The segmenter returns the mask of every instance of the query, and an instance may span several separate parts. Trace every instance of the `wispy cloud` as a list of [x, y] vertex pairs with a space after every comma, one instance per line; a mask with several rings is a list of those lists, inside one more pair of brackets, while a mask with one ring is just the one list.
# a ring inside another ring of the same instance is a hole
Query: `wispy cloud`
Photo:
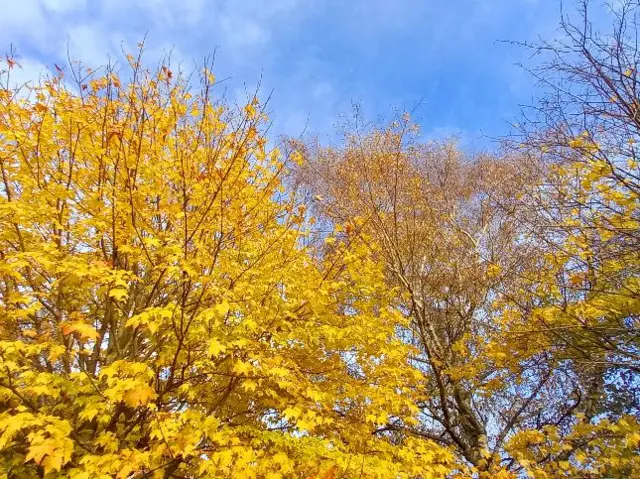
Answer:
[[322, 134], [330, 132], [340, 113], [347, 112], [352, 101], [363, 103], [365, 112], [373, 116], [389, 112], [392, 107], [411, 109], [420, 102], [419, 117], [427, 132], [464, 132], [465, 138], [478, 138], [480, 133], [499, 134], [509, 116], [515, 114], [518, 105], [532, 95], [532, 81], [515, 66], [526, 54], [495, 40], [505, 39], [526, 40], [553, 32], [558, 18], [558, 3], [550, 0], [452, 0], [445, 2], [366, 0], [316, 2], [311, 0], [136, 0], [4, 0], [0, 17], [0, 46], [14, 45], [21, 57], [20, 81], [38, 75], [44, 66], [65, 62], [68, 49], [73, 58], [95, 66], [121, 54], [121, 48], [133, 48], [146, 35], [150, 58], [172, 49], [173, 57], [190, 64], [215, 51], [218, 77], [230, 77], [227, 90], [244, 94], [262, 80], [263, 95], [273, 92], [274, 131], [297, 134], [305, 129]]

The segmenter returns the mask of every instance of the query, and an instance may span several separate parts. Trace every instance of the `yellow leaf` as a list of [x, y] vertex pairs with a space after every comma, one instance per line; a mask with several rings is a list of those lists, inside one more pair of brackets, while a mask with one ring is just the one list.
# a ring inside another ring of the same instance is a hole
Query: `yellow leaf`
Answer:
[[48, 455], [42, 462], [43, 467], [45, 475], [52, 471], [58, 471], [62, 468], [63, 462], [63, 458], [58, 455]]
[[129, 477], [130, 473], [134, 471], [134, 466], [130, 464], [125, 464], [118, 472], [116, 476], [117, 479], [125, 479]]
[[215, 306], [215, 310], [218, 315], [222, 317], [227, 315], [226, 314], [230, 311], [230, 307], [229, 303], [225, 300], [219, 304]]
[[324, 473], [322, 477], [324, 479], [333, 479], [336, 477], [336, 473], [338, 469], [338, 465], [333, 465], [326, 471]]
[[208, 354], [213, 357], [217, 357], [218, 356], [226, 351], [226, 346], [222, 344], [215, 338], [214, 338], [209, 341], [208, 352]]
[[257, 388], [257, 383], [254, 381], [250, 380], [247, 380], [243, 381], [242, 386], [245, 391], [252, 392], [256, 390]]
[[626, 440], [625, 440], [627, 447], [632, 448], [636, 448], [640, 447], [640, 432], [634, 432], [626, 437]]
[[233, 367], [233, 371], [239, 375], [247, 375], [252, 369], [252, 367], [250, 363], [242, 361], [237, 361]]
[[48, 359], [51, 361], [55, 361], [64, 354], [65, 354], [66, 350], [65, 346], [59, 345], [53, 345], [49, 350]]
[[150, 400], [155, 398], [157, 395], [153, 389], [147, 385], [143, 385], [145, 386], [140, 386], [126, 392], [123, 397], [125, 404], [130, 407], [134, 407], [143, 406], [147, 404]]
[[128, 294], [127, 290], [120, 288], [114, 288], [109, 291], [109, 297], [114, 298], [117, 302], [121, 302], [125, 300], [127, 298]]
[[249, 119], [253, 119], [256, 115], [256, 110], [253, 104], [250, 103], [245, 106], [245, 111]]
[[38, 336], [37, 332], [35, 330], [29, 329], [28, 330], [24, 330], [23, 333], [24, 336], [30, 338], [34, 338]]
[[64, 335], [68, 335], [74, 332], [78, 333], [80, 337], [84, 340], [94, 340], [98, 338], [99, 334], [94, 327], [88, 324], [79, 322], [72, 323], [66, 323], [62, 325], [62, 331]]
[[48, 440], [46, 440], [40, 443], [31, 445], [27, 454], [25, 458], [25, 463], [33, 460], [38, 464], [40, 464], [45, 456], [49, 456], [55, 454], [55, 446], [53, 442]]

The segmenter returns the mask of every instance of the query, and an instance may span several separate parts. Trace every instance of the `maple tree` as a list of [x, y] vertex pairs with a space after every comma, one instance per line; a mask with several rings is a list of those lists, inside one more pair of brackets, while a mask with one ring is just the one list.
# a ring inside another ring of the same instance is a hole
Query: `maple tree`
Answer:
[[390, 418], [410, 425], [417, 412], [408, 389], [413, 372], [405, 366], [410, 349], [394, 335], [403, 321], [383, 280], [381, 267], [356, 240], [318, 259], [305, 251], [305, 208], [296, 205], [294, 192], [284, 193], [283, 178], [296, 155], [284, 156], [266, 145], [264, 108], [254, 97], [242, 108], [231, 107], [215, 94], [216, 83], [208, 65], [194, 78], [171, 70], [168, 62], [152, 73], [143, 66], [140, 57], [127, 56], [126, 68], [97, 73], [74, 67], [75, 86], [59, 72], [34, 85], [10, 88], [11, 62], [3, 72], [0, 93], [0, 312], [0, 472], [11, 477], [291, 477], [443, 477], [453, 457], [447, 449], [398, 434], [373, 433]]

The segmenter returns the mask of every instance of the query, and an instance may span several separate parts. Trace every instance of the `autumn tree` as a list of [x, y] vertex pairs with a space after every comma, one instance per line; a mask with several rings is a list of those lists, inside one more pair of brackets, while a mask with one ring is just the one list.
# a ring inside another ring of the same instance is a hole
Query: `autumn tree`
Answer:
[[[578, 301], [584, 299], [580, 291], [585, 289], [621, 292], [630, 286], [626, 294], [637, 297], [637, 287], [621, 284], [639, 274], [637, 253], [640, 249], [638, 198], [640, 194], [640, 180], [636, 142], [640, 131], [638, 116], [638, 69], [640, 58], [635, 41], [638, 30], [637, 2], [626, 1], [610, 11], [614, 25], [612, 33], [604, 34], [591, 24], [589, 13], [590, 2], [580, 2], [579, 20], [563, 17], [561, 25], [564, 36], [555, 42], [537, 46], [540, 52], [547, 53], [548, 60], [535, 73], [544, 81], [548, 91], [537, 106], [523, 122], [517, 138], [523, 150], [541, 167], [547, 170], [546, 182], [526, 199], [537, 208], [537, 215], [531, 217], [532, 231], [545, 239], [554, 254], [564, 249], [566, 294]], [[637, 320], [613, 329], [586, 328], [593, 336], [590, 341], [596, 349], [608, 352], [608, 358], [601, 358], [622, 369], [639, 371], [639, 350]]]
[[[640, 438], [637, 416], [640, 411], [640, 320], [640, 234], [640, 171], [637, 144], [640, 135], [638, 66], [640, 59], [637, 44], [639, 14], [637, 2], [623, 1], [607, 7], [608, 16], [600, 16], [604, 7], [599, 3], [580, 1], [578, 10], [562, 17], [560, 35], [555, 41], [529, 46], [543, 58], [534, 73], [543, 85], [544, 96], [526, 112], [510, 145], [523, 156], [523, 164], [535, 165], [544, 174], [542, 180], [524, 189], [518, 199], [521, 223], [545, 258], [538, 269], [527, 275], [533, 308], [521, 309], [521, 335], [515, 335], [511, 348], [530, 342], [552, 353], [559, 366], [574, 378], [576, 386], [570, 397], [574, 414], [563, 419], [564, 424], [548, 424], [544, 437], [537, 433], [514, 440], [523, 451], [526, 467], [543, 478], [560, 474], [599, 477], [605, 473], [630, 477], [639, 472], [637, 449]], [[604, 33], [591, 20], [602, 24], [604, 17], [614, 25]]]
[[399, 336], [419, 350], [410, 362], [422, 377], [412, 384], [422, 416], [419, 424], [407, 426], [390, 420], [383, 429], [402, 429], [412, 436], [430, 439], [455, 450], [461, 460], [488, 474], [518, 466], [503, 447], [514, 432], [529, 428], [541, 414], [561, 415], [565, 408], [558, 391], [565, 392], [566, 378], [548, 360], [544, 351], [514, 355], [503, 340], [505, 311], [498, 299], [522, 297], [521, 273], [535, 268], [538, 256], [531, 243], [521, 239], [523, 231], [512, 212], [504, 207], [530, 179], [516, 162], [492, 158], [487, 155], [469, 156], [461, 152], [454, 142], [428, 143], [417, 142], [417, 128], [406, 115], [383, 126], [366, 124], [357, 117], [338, 146], [326, 146], [313, 142], [291, 144], [309, 159], [299, 168], [298, 178], [306, 187], [318, 214], [330, 223], [349, 225], [344, 238], [362, 234], [371, 240], [373, 254], [384, 263], [386, 280], [396, 290], [400, 309], [410, 324]]
[[8, 477], [389, 477], [443, 477], [452, 455], [436, 444], [389, 432], [373, 434], [388, 423], [415, 424], [417, 411], [410, 387], [416, 372], [406, 366], [410, 348], [394, 334], [407, 323], [394, 304], [397, 298], [384, 282], [383, 267], [360, 241], [345, 242], [320, 259], [305, 250], [305, 212], [292, 191], [284, 192], [283, 179], [297, 158], [267, 147], [264, 108], [255, 97], [237, 109], [218, 96], [210, 65], [190, 77], [171, 70], [168, 62], [152, 73], [136, 58], [128, 55], [124, 68], [94, 72], [76, 67], [15, 89], [9, 85], [14, 59], [3, 63], [0, 112], [0, 469]]

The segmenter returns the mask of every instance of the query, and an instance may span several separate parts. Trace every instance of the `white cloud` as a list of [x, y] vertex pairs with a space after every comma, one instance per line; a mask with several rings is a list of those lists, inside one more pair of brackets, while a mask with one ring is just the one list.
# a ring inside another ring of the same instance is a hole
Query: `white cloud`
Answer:
[[4, 2], [0, 19], [0, 45], [15, 44], [19, 50], [28, 50], [37, 56], [53, 58], [59, 61], [66, 59], [68, 44], [83, 61], [91, 60], [102, 62], [107, 53], [120, 53], [119, 43], [123, 41], [135, 44], [148, 34], [151, 42], [162, 44], [164, 48], [176, 45], [183, 49], [187, 46], [194, 56], [203, 55], [219, 44], [226, 55], [236, 63], [241, 63], [247, 58], [262, 54], [280, 24], [289, 20], [292, 15], [301, 9], [306, 0], [241, 1], [217, 0], [213, 1], [199, 0], [96, 0], [92, 3], [85, 0], [21, 0]]
[[0, 43], [3, 48], [7, 48], [10, 43], [16, 43], [25, 38], [38, 43], [42, 43], [45, 39], [44, 34], [47, 28], [47, 24], [45, 21], [44, 13], [38, 0], [23, 0], [19, 1], [12, 1], [6, 2], [2, 7], [0, 18]]
[[250, 18], [240, 18], [232, 16], [224, 16], [219, 20], [219, 25], [224, 35], [223, 36], [226, 42], [224, 48], [232, 48], [263, 47], [267, 42], [270, 36], [269, 31], [256, 21]]
[[[548, 21], [535, 15], [541, 9], [527, 8], [540, 0], [450, 0], [446, 2], [426, 2], [422, 0], [354, 0], [347, 2], [335, 0], [157, 0], [0, 0], [0, 50], [12, 43], [23, 61], [33, 65], [67, 64], [67, 48], [72, 58], [92, 67], [103, 65], [110, 55], [112, 60], [122, 61], [122, 49], [135, 53], [137, 43], [147, 36], [145, 61], [153, 66], [163, 53], [171, 52], [173, 66], [180, 62], [186, 71], [217, 47], [215, 68], [219, 78], [233, 77], [219, 89], [229, 88], [231, 94], [244, 83], [250, 91], [264, 74], [262, 94], [274, 92], [273, 109], [280, 126], [276, 130], [301, 130], [308, 123], [311, 130], [328, 130], [341, 112], [347, 111], [351, 100], [365, 100], [373, 115], [402, 104], [411, 104], [426, 94], [435, 105], [441, 101], [442, 89], [429, 87], [452, 63], [477, 63], [473, 68], [500, 68], [502, 77], [508, 77], [511, 66], [505, 57], [503, 70], [490, 46], [506, 31], [517, 32], [517, 27], [502, 28], [522, 20], [526, 32], [537, 31], [532, 25]], [[529, 86], [515, 82], [503, 87], [506, 102]], [[434, 119], [447, 125], [456, 123], [456, 117]], [[456, 96], [464, 87], [465, 80], [456, 78]], [[22, 76], [37, 75], [36, 69], [24, 68]], [[244, 101], [244, 90], [237, 100]]]
[[319, 81], [312, 85], [311, 92], [312, 97], [316, 100], [325, 100], [333, 95], [334, 91], [333, 85], [327, 81]]
[[[193, 27], [203, 20], [210, 10], [205, 12], [206, 0], [139, 0], [135, 1], [127, 0], [97, 0], [95, 4], [98, 4], [103, 16], [112, 20], [119, 17], [123, 22], [137, 20], [144, 24], [145, 28], [169, 31], [181, 28]], [[184, 31], [188, 34], [193, 32]]]
[[81, 61], [87, 64], [92, 64], [97, 63], [102, 65], [109, 55], [114, 56], [117, 52], [112, 44], [110, 36], [96, 25], [88, 24], [80, 24], [69, 29], [68, 34], [68, 40], [69, 52], [72, 59]]
[[86, 0], [41, 0], [41, 4], [45, 7], [45, 9], [51, 12], [60, 13], [66, 13], [76, 11], [84, 9], [86, 5]]

